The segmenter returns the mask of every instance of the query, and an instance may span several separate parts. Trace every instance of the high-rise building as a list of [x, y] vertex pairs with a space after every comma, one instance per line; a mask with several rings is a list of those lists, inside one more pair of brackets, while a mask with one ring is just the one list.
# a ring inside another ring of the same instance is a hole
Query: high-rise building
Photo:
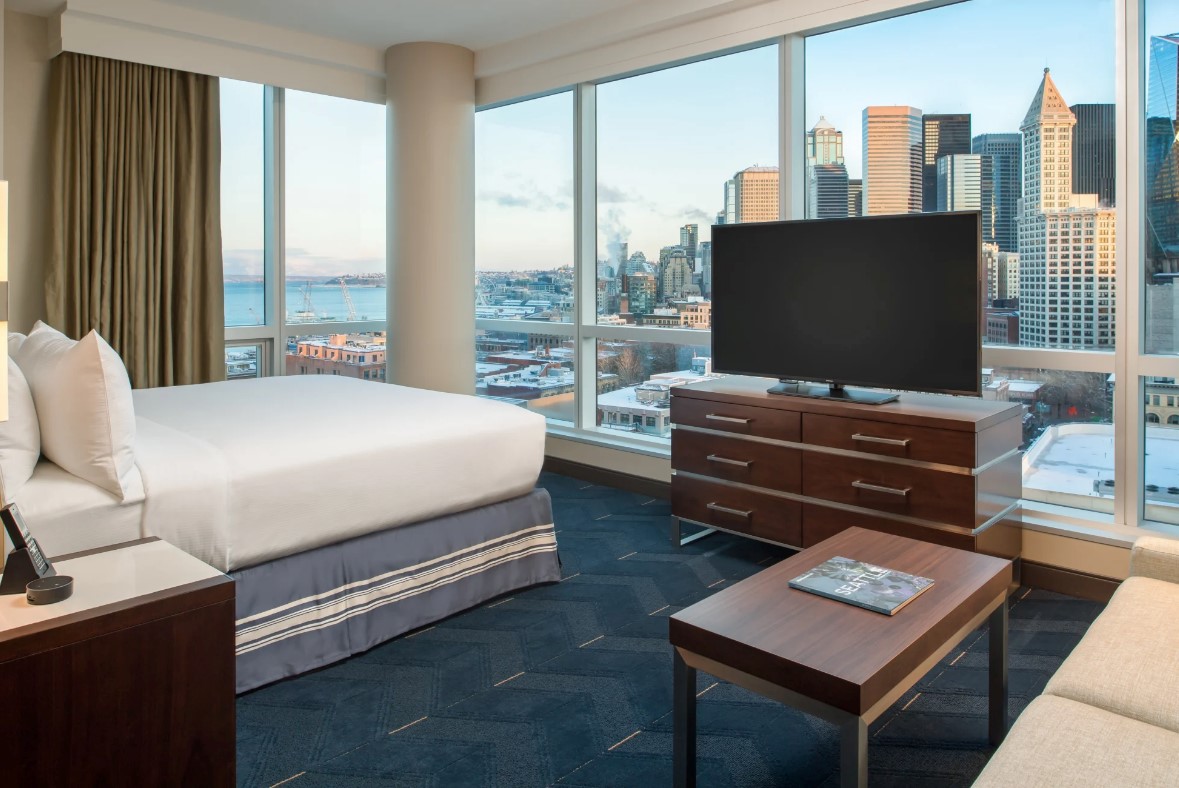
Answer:
[[699, 249], [700, 249], [701, 269], [701, 285], [702, 295], [710, 298], [712, 291], [712, 253], [710, 241], [700, 242]]
[[927, 212], [937, 210], [938, 195], [936, 189], [938, 175], [937, 163], [940, 158], [947, 155], [966, 154], [971, 153], [971, 116], [967, 114], [923, 114], [922, 119], [923, 162], [922, 173], [922, 210]]
[[845, 164], [813, 164], [807, 167], [806, 218], [839, 218], [848, 216], [848, 177]]
[[1022, 139], [1020, 133], [988, 133], [975, 136], [972, 141], [972, 153], [991, 158], [992, 233], [989, 237], [984, 235], [984, 242], [996, 244], [1002, 251], [1017, 252], [1017, 207], [1021, 195], [1022, 181], [1021, 153]]
[[1075, 118], [1046, 70], [1021, 126], [1023, 158], [1022, 212], [1018, 223], [1020, 344], [1035, 347], [1074, 348], [1110, 348], [1114, 347], [1115, 210], [1098, 208], [1098, 195], [1072, 193], [1072, 143]]
[[863, 109], [863, 197], [864, 215], [918, 213], [922, 211], [922, 176], [923, 154], [921, 110], [910, 106], [870, 106]]
[[848, 200], [847, 191], [848, 177], [843, 155], [843, 135], [822, 116], [806, 136], [806, 191], [805, 214], [806, 218], [823, 218], [846, 217]]
[[806, 157], [808, 166], [812, 165], [835, 164], [844, 164], [843, 147], [843, 135], [822, 115], [819, 120], [806, 136]]
[[726, 223], [735, 223], [779, 220], [779, 167], [761, 166], [753, 166], [737, 172], [732, 181], [734, 185], [734, 219], [730, 222], [726, 214]]
[[[1150, 43], [1146, 110], [1146, 158], [1145, 181], [1147, 223], [1146, 274], [1153, 279], [1156, 275], [1179, 273], [1179, 141], [1179, 42], [1179, 34], [1152, 37]], [[1151, 287], [1179, 287], [1179, 281], [1168, 285], [1147, 285]], [[1151, 325], [1148, 321], [1148, 331], [1153, 331]], [[1179, 348], [1178, 343], [1169, 350]]]
[[1072, 153], [1072, 187], [1075, 194], [1097, 194], [1099, 203], [1102, 207], [1113, 207], [1115, 203], [1115, 104], [1076, 104], [1069, 107], [1078, 121], [1073, 128]]
[[653, 313], [657, 303], [658, 287], [657, 278], [652, 274], [644, 272], [628, 275], [628, 308], [631, 313], [637, 315]]
[[722, 218], [718, 218], [718, 224], [733, 224], [737, 222], [737, 180], [734, 178], [726, 181], [724, 187], [724, 192], [723, 209], [721, 213]]
[[687, 253], [689, 265], [695, 270], [695, 262], [697, 254], [697, 247], [699, 231], [698, 224], [692, 223], [684, 225], [680, 229], [680, 245]]
[[863, 183], [861, 179], [849, 179], [848, 184], [848, 215], [853, 217], [863, 215]]
[[1019, 253], [1002, 251], [997, 244], [983, 243], [982, 248], [983, 264], [986, 276], [984, 299], [988, 306], [996, 301], [1008, 301], [1019, 297]]
[[937, 160], [935, 185], [936, 201], [933, 210], [942, 211], [981, 210], [982, 202], [982, 156], [973, 154], [955, 154], [941, 157]]
[[689, 294], [689, 288], [694, 286], [692, 269], [688, 262], [687, 254], [682, 247], [673, 247], [674, 251], [667, 257], [666, 263], [661, 266], [659, 296], [661, 300], [684, 297]]

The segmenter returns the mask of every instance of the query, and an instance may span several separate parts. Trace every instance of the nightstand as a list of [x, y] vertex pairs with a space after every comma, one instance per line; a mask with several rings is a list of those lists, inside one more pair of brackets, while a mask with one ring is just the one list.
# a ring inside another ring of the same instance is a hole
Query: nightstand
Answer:
[[232, 579], [164, 541], [148, 538], [51, 559], [58, 573], [74, 577], [74, 596], [54, 605], [30, 606], [23, 595], [0, 596], [0, 784], [33, 786], [98, 785], [178, 785], [231, 786], [235, 780], [234, 587]]

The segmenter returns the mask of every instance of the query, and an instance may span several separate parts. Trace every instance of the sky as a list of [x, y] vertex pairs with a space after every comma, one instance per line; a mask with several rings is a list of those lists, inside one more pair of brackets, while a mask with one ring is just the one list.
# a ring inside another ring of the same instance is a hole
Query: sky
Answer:
[[[844, 133], [844, 149], [850, 176], [860, 177], [862, 109], [872, 104], [908, 104], [932, 113], [971, 112], [973, 133], [1016, 132], [1047, 66], [1067, 103], [1105, 103], [1114, 101], [1115, 33], [1113, 0], [974, 0], [812, 37], [806, 43], [806, 128], [823, 115]], [[777, 165], [777, 50], [770, 46], [598, 85], [598, 257], [606, 257], [605, 242], [618, 238], [652, 259], [661, 246], [678, 243], [678, 228], [687, 221], [700, 224], [700, 241], [709, 239], [709, 226], [723, 206], [723, 182], [748, 165]], [[332, 274], [384, 270], [384, 106], [287, 90], [287, 268], [292, 274]], [[476, 114], [476, 265], [482, 270], [548, 269], [573, 262], [573, 96], [566, 92]], [[227, 274], [261, 272], [262, 239], [262, 87], [222, 80], [223, 228]], [[1179, 1], [1147, 0], [1147, 35], [1179, 31]]]

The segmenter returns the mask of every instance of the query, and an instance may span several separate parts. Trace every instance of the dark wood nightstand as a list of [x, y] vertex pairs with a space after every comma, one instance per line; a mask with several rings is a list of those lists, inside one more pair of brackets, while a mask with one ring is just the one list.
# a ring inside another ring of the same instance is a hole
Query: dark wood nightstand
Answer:
[[235, 783], [234, 585], [229, 577], [167, 543], [151, 538], [53, 558], [57, 573], [74, 577], [75, 589], [72, 598], [49, 606], [30, 606], [22, 595], [0, 597], [0, 770], [0, 783], [27, 786], [105, 785], [180, 785], [229, 786]]

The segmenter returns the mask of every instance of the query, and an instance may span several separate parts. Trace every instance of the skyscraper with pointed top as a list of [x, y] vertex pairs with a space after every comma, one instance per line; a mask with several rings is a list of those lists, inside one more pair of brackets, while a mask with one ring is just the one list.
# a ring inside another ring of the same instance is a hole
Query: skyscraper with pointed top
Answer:
[[1072, 148], [1075, 117], [1046, 69], [1041, 82], [1022, 123], [1023, 176], [1021, 209], [1018, 225], [1018, 243], [1020, 266], [1020, 344], [1033, 347], [1111, 349], [1114, 345], [1115, 211], [1098, 207], [1098, 195], [1072, 193]]
[[805, 214], [807, 218], [835, 218], [848, 216], [848, 173], [844, 162], [842, 133], [822, 116], [806, 136], [806, 209]]

